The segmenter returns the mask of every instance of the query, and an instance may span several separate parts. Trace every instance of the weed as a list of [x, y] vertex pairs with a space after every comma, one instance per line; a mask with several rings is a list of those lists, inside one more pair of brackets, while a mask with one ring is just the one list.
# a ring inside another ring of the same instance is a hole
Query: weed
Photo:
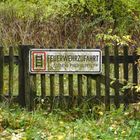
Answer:
[[32, 140], [30, 139], [37, 140], [74, 140], [72, 139], [81, 140], [95, 140], [93, 139], [108, 140], [120, 139], [127, 140], [138, 140], [140, 133], [140, 122], [138, 118], [137, 120], [131, 112], [133, 111], [132, 108], [124, 112], [122, 106], [120, 109], [116, 110], [112, 107], [110, 112], [106, 112], [101, 108], [97, 107], [93, 108], [92, 112], [87, 114], [88, 111], [84, 111], [77, 108], [67, 111], [63, 111], [59, 109], [53, 111], [49, 113], [44, 110], [38, 109], [32, 112], [29, 112], [24, 109], [20, 108], [16, 105], [11, 107], [1, 104], [0, 113], [0, 137], [3, 139], [22, 140], [20, 139], [27, 140]]

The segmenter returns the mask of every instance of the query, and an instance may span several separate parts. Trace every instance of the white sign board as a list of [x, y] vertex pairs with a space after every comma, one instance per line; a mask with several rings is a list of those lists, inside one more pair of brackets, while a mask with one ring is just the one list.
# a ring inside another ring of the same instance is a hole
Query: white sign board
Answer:
[[97, 49], [31, 49], [29, 53], [29, 69], [30, 73], [37, 73], [56, 74], [79, 74], [100, 74], [102, 70], [102, 54], [101, 50]]

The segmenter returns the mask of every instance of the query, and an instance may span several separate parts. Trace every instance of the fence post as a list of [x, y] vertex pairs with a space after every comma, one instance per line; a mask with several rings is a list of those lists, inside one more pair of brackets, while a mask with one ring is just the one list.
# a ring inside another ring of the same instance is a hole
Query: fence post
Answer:
[[33, 84], [34, 86], [33, 81], [30, 76], [29, 69], [29, 52], [30, 48], [34, 48], [33, 47], [32, 45], [20, 45], [19, 48], [19, 101], [20, 105], [24, 107], [25, 105], [27, 109], [30, 110], [32, 109], [31, 102], [31, 96], [33, 93], [31, 92], [35, 91], [32, 89], [34, 89]]
[[4, 69], [4, 55], [3, 46], [0, 46], [0, 100], [1, 102], [4, 90], [4, 80], [3, 82], [4, 78], [3, 80], [4, 75], [3, 77], [4, 73], [3, 75]]
[[19, 83], [18, 87], [19, 91], [17, 92], [19, 92], [18, 96], [19, 104], [23, 107], [25, 107], [25, 81], [24, 76], [25, 78], [24, 71], [24, 63], [23, 50], [23, 46], [19, 46]]
[[21, 46], [19, 46], [19, 86], [18, 84], [19, 88], [18, 86], [19, 91], [19, 95], [18, 93], [19, 99], [19, 104], [23, 107], [25, 107], [25, 86], [24, 71], [24, 62], [23, 51], [23, 47]]
[[107, 45], [105, 48], [105, 106], [106, 110], [110, 110], [110, 79], [109, 75], [110, 71], [110, 66], [109, 62], [110, 64], [109, 59], [109, 48]]

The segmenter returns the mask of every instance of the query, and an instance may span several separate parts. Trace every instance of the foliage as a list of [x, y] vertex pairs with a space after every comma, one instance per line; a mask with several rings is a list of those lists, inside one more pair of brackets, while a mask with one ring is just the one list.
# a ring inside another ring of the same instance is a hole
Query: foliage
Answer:
[[[80, 109], [74, 109], [70, 111], [64, 112], [66, 111], [55, 110], [54, 112], [50, 113], [44, 111], [39, 109], [33, 112], [28, 112], [24, 109], [20, 109], [17, 105], [15, 105], [9, 108], [6, 104], [1, 104], [0, 113], [0, 135], [1, 139], [24, 140], [28, 140], [32, 139], [37, 140], [64, 140], [75, 139], [80, 140], [101, 139], [108, 140], [108, 139], [112, 140], [116, 139], [120, 140], [121, 139], [138, 139], [140, 134], [139, 129], [140, 131], [140, 124], [139, 117], [140, 119], [140, 114], [136, 114], [138, 110], [136, 112], [136, 105], [132, 106], [130, 110], [123, 112], [122, 107], [118, 110], [113, 109], [109, 112], [104, 112], [101, 108], [95, 109], [94, 107], [94, 112], [90, 113], [91, 114], [84, 112], [80, 112], [79, 113]], [[92, 117], [96, 114], [97, 117]]]
[[0, 21], [1, 19], [0, 28], [1, 26], [0, 37], [1, 43], [6, 46], [16, 44], [32, 44], [50, 46], [57, 47], [62, 46], [66, 47], [69, 43], [75, 46], [80, 45], [84, 46], [85, 45], [93, 47], [96, 45], [103, 45], [107, 42], [112, 43], [116, 41], [122, 44], [135, 44], [139, 45], [139, 36], [140, 30], [139, 26], [140, 22], [140, 4], [139, 0], [128, 0], [110, 0], [112, 1], [104, 0], [58, 0], [60, 1], [52, 0], [4, 0], [0, 2]]

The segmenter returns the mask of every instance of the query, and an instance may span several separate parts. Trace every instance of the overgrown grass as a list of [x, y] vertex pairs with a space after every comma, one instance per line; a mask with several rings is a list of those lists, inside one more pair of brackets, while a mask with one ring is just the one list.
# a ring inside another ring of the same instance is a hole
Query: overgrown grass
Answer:
[[53, 112], [49, 113], [39, 108], [33, 112], [28, 112], [24, 109], [19, 108], [16, 104], [11, 107], [9, 107], [3, 103], [0, 109], [0, 136], [1, 140], [138, 140], [140, 135], [140, 122], [139, 118], [140, 116], [136, 116], [134, 111], [132, 109], [124, 112], [122, 108], [116, 110], [112, 108], [110, 112], [104, 112], [102, 108], [96, 107], [92, 111], [87, 113], [87, 111], [84, 112], [79, 109], [75, 109], [67, 111], [54, 110]]

